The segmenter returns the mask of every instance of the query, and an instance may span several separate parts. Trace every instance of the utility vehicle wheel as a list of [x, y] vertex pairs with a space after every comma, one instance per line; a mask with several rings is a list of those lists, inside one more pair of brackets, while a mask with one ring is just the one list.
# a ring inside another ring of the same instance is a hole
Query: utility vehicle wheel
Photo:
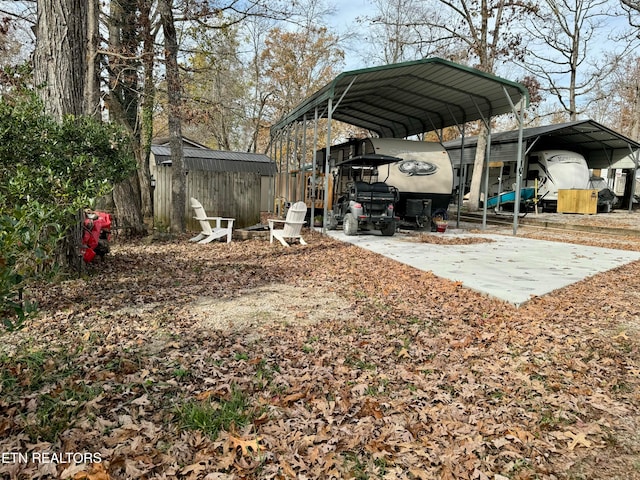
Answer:
[[385, 236], [393, 236], [395, 233], [397, 226], [396, 222], [389, 222], [383, 224], [381, 230], [382, 235]]
[[327, 226], [328, 230], [336, 230], [337, 226], [338, 226], [338, 222], [333, 212], [329, 210], [328, 215], [327, 222]]
[[346, 236], [353, 236], [357, 234], [358, 224], [357, 220], [352, 213], [348, 213], [344, 215], [343, 226], [343, 230]]

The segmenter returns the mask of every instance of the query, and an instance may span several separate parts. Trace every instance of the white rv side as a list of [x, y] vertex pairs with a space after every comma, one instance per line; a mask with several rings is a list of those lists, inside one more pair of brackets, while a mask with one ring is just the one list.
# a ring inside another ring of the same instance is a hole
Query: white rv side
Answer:
[[[532, 152], [526, 157], [523, 172], [522, 187], [534, 187], [536, 178], [538, 182], [538, 197], [543, 207], [555, 210], [557, 206], [558, 194], [558, 189], [589, 189], [590, 172], [584, 157], [580, 153], [564, 150], [541, 150]], [[515, 163], [503, 167], [502, 175], [492, 181], [489, 192], [492, 197], [499, 193], [515, 189], [516, 180]]]
[[[452, 196], [453, 184], [453, 167], [448, 153], [441, 143], [388, 138], [366, 138], [352, 141], [331, 147], [331, 157], [337, 164], [351, 157], [373, 153], [398, 157], [402, 161], [378, 167], [376, 177], [371, 178], [372, 181], [382, 181], [397, 188], [401, 199], [396, 206], [396, 213], [402, 218], [410, 219], [420, 214], [425, 200], [430, 200], [431, 212], [448, 208]], [[336, 179], [336, 188], [340, 189], [340, 179]]]

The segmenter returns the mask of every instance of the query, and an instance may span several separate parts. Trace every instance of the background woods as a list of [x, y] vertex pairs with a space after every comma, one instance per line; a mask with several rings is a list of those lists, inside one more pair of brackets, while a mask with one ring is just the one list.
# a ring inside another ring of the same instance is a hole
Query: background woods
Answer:
[[[298, 2], [236, 1], [116, 0], [107, 2], [68, 0], [47, 2], [0, 2], [5, 17], [2, 32], [19, 33], [26, 41], [30, 35], [29, 22], [34, 26], [33, 81], [51, 114], [58, 117], [65, 113], [94, 115], [123, 125], [130, 133], [137, 166], [135, 174], [115, 187], [112, 194], [113, 206], [127, 232], [144, 233], [144, 218], [151, 216], [151, 191], [148, 165], [150, 138], [184, 135], [212, 148], [266, 153], [269, 145], [268, 127], [296, 103], [345, 69], [438, 56], [517, 80], [531, 79], [543, 96], [528, 123], [537, 123], [551, 116], [556, 121], [586, 116], [637, 139], [639, 110], [637, 69], [638, 9], [635, 2], [611, 0], [584, 0], [573, 6], [549, 0], [524, 2], [447, 0], [373, 0], [347, 24], [342, 13], [346, 7], [323, 0], [305, 0]], [[183, 195], [178, 141], [174, 141], [177, 196]], [[17, 55], [5, 57], [6, 67], [15, 66], [30, 53], [24, 46]], [[11, 53], [13, 35], [2, 35], [2, 47]], [[185, 223], [176, 209], [174, 229], [180, 231]], [[55, 18], [69, 19], [63, 30]], [[476, 178], [471, 185], [480, 188]], [[478, 164], [483, 160], [478, 149]]]

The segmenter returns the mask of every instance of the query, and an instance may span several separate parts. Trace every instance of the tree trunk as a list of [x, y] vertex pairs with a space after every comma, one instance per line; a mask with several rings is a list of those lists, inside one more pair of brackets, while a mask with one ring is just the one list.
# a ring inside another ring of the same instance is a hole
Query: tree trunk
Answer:
[[85, 94], [89, 91], [94, 92], [87, 84], [90, 77], [92, 82], [95, 76], [88, 74], [87, 52], [89, 52], [88, 21], [89, 3], [85, 0], [43, 0], [37, 2], [37, 15], [36, 46], [34, 56], [34, 82], [42, 88], [39, 92], [48, 113], [60, 120], [66, 114], [76, 115], [91, 114], [86, 109], [87, 104]]
[[[60, 121], [67, 115], [77, 116], [98, 114], [99, 92], [98, 60], [97, 53], [98, 37], [97, 0], [42, 0], [37, 2], [36, 45], [34, 55], [34, 83], [40, 87], [38, 92], [46, 110], [50, 115]], [[78, 246], [77, 228], [69, 231], [58, 253], [71, 267], [77, 259], [76, 253]], [[68, 252], [74, 252], [69, 257]]]
[[186, 172], [184, 162], [181, 127], [180, 111], [181, 103], [181, 85], [179, 77], [178, 60], [178, 49], [177, 38], [172, 10], [172, 0], [159, 0], [158, 5], [164, 36], [166, 77], [167, 81], [167, 92], [169, 108], [168, 118], [172, 167], [172, 201], [170, 228], [173, 233], [180, 233], [185, 231], [186, 224], [185, 217], [186, 195]]
[[143, 183], [141, 179], [142, 210], [143, 216], [149, 218], [154, 215], [153, 208], [153, 192], [151, 186], [151, 182], [149, 165], [153, 132], [153, 109], [155, 100], [154, 67], [154, 48], [155, 36], [152, 32], [151, 13], [151, 0], [145, 0], [141, 2], [141, 9], [143, 45], [143, 55], [142, 62], [144, 74], [144, 81], [142, 105], [141, 126], [141, 139], [140, 137], [143, 170], [142, 175], [149, 180]]
[[109, 87], [108, 101], [110, 117], [125, 127], [131, 133], [133, 150], [136, 158], [137, 172], [128, 182], [128, 186], [120, 185], [113, 192], [113, 199], [119, 224], [126, 227], [128, 233], [140, 235], [147, 233], [142, 208], [145, 204], [150, 211], [150, 183], [148, 163], [145, 164], [145, 156], [142, 152], [139, 113], [140, 102], [138, 69], [139, 61], [137, 54], [139, 46], [137, 10], [138, 1], [134, 0], [119, 0], [110, 2], [109, 29], [109, 47], [111, 54], [109, 58]]
[[481, 184], [482, 174], [484, 169], [487, 143], [487, 128], [483, 125], [479, 133], [478, 138], [475, 157], [469, 196], [468, 207], [468, 211], [477, 211], [479, 208], [479, 203]]
[[87, 44], [86, 65], [87, 65], [85, 82], [86, 90], [84, 97], [85, 101], [84, 110], [85, 114], [93, 116], [98, 119], [101, 119], [100, 96], [100, 64], [98, 51], [99, 39], [100, 35], [99, 30], [99, 15], [100, 9], [98, 0], [87, 0]]
[[137, 236], [145, 233], [145, 229], [143, 220], [140, 214], [141, 209], [139, 204], [140, 196], [138, 181], [136, 175], [114, 186], [113, 195], [113, 201], [117, 213], [116, 218], [116, 226], [118, 233], [128, 237], [131, 236]]

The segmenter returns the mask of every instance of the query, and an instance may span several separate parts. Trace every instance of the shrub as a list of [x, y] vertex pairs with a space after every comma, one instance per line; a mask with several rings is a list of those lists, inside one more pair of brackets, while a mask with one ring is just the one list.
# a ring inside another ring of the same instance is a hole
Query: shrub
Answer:
[[92, 205], [95, 199], [109, 192], [113, 184], [128, 177], [136, 169], [129, 138], [120, 127], [100, 122], [90, 117], [66, 117], [59, 123], [45, 113], [42, 104], [33, 92], [23, 91], [18, 94], [0, 99], [0, 320], [9, 329], [18, 328], [34, 307], [22, 298], [24, 288], [36, 277], [60, 266], [61, 251], [65, 240], [74, 229], [77, 211]]

